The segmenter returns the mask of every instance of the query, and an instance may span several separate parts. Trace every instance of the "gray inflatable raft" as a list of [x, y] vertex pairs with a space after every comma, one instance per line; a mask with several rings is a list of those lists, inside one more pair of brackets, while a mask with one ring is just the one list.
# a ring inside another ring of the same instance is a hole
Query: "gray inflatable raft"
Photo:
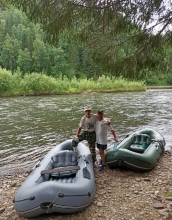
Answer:
[[71, 140], [68, 140], [56, 146], [51, 150], [48, 153], [33, 169], [29, 176], [21, 186], [17, 192], [14, 199], [14, 207], [16, 211], [20, 214], [25, 217], [31, 217], [46, 213], [58, 212], [63, 213], [70, 213], [77, 212], [85, 208], [90, 204], [93, 199], [95, 191], [95, 180], [93, 168], [93, 164], [91, 154], [89, 148], [82, 143], [78, 144], [76, 152], [73, 151], [71, 144]]

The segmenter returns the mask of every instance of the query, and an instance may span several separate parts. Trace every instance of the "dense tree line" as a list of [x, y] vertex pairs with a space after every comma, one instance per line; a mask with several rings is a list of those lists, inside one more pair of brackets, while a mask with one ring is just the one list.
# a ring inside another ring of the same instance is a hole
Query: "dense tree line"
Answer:
[[45, 42], [45, 35], [40, 28], [39, 24], [34, 24], [28, 20], [25, 14], [16, 9], [12, 8], [9, 10], [1, 10], [0, 13], [0, 66], [9, 70], [13, 73], [19, 68], [23, 75], [27, 73], [37, 72], [40, 73], [45, 73], [52, 76], [57, 77], [66, 75], [67, 77], [71, 78], [75, 75], [78, 77], [90, 77], [95, 75], [100, 72], [101, 76], [101, 68], [95, 65], [89, 56], [89, 51], [85, 49], [79, 45], [68, 44], [64, 42], [62, 34], [58, 43], [51, 45]]
[[[171, 12], [172, 9], [171, 0], [149, 0], [145, 1], [141, 0], [134, 0], [130, 1], [126, 0], [57, 0], [48, 1], [42, 0], [34, 0], [9, 0], [7, 1], [26, 12], [27, 16], [33, 21], [39, 23], [46, 34], [46, 38], [51, 42], [57, 42], [61, 33], [67, 30], [71, 33], [70, 37], [75, 41], [85, 42], [92, 52], [92, 58], [98, 63], [103, 65], [104, 70], [113, 72], [117, 75], [122, 75], [126, 77], [134, 78], [145, 77], [148, 69], [155, 70], [157, 63], [153, 56], [162, 52], [164, 44], [167, 47], [172, 44], [171, 37], [172, 39], [171, 23], [172, 19]], [[126, 46], [128, 46], [128, 52], [125, 51]], [[121, 52], [125, 52], [122, 56]]]
[[[130, 69], [120, 65], [124, 60], [131, 56], [137, 51], [137, 47], [127, 41], [127, 33], [119, 33], [115, 39], [115, 37], [107, 38], [106, 35], [103, 35], [95, 41], [93, 36], [89, 36], [90, 40], [86, 43], [74, 39], [76, 35], [76, 30], [64, 30], [59, 36], [58, 41], [53, 44], [49, 44], [46, 40], [47, 35], [42, 30], [39, 24], [32, 23], [24, 13], [12, 7], [7, 10], [3, 7], [0, 12], [0, 66], [9, 70], [13, 73], [19, 69], [23, 76], [27, 73], [31, 73], [36, 72], [41, 73], [58, 78], [60, 76], [67, 76], [69, 79], [75, 76], [78, 78], [91, 78], [96, 79], [100, 76], [103, 75], [131, 77], [129, 73], [133, 71], [132, 78], [137, 79], [144, 76], [144, 78], [148, 84], [172, 84], [172, 65], [170, 61], [172, 54], [172, 49], [170, 45], [164, 44], [160, 51], [153, 52], [153, 60], [150, 58], [151, 67], [145, 66], [141, 59], [136, 60], [130, 65]], [[108, 51], [103, 45], [105, 44], [110, 48]], [[133, 33], [138, 30], [134, 27], [132, 30]], [[111, 66], [110, 71], [105, 67]], [[116, 52], [114, 55], [114, 48], [116, 48]], [[118, 44], [121, 40], [122, 44]]]

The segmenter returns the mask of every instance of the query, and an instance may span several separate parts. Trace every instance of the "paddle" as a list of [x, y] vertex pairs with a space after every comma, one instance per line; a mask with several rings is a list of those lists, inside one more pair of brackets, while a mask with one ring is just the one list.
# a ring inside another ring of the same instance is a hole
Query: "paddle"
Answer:
[[85, 165], [89, 162], [86, 160], [86, 158], [84, 154], [85, 167], [83, 169], [83, 174], [84, 178], [91, 179], [91, 175], [87, 168], [87, 165]]

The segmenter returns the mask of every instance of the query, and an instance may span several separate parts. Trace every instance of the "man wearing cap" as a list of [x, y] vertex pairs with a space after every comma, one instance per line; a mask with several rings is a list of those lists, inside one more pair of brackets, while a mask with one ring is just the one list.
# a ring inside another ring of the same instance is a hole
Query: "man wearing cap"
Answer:
[[[95, 142], [96, 142], [95, 124], [97, 120], [97, 115], [91, 113], [91, 109], [92, 110], [90, 106], [85, 106], [84, 109], [85, 115], [82, 117], [77, 129], [76, 136], [72, 141], [72, 146], [75, 147], [76, 147], [79, 142], [85, 140], [89, 141], [88, 142], [89, 148], [91, 152], [93, 161], [94, 164], [96, 160]], [[82, 133], [81, 130], [81, 129], [83, 129]], [[81, 135], [80, 133], [81, 131]]]
[[99, 150], [100, 155], [101, 159], [101, 165], [99, 169], [99, 171], [100, 171], [104, 170], [105, 164], [105, 155], [104, 150], [108, 149], [107, 148], [107, 132], [110, 130], [113, 136], [115, 141], [118, 142], [118, 139], [114, 130], [112, 126], [107, 123], [108, 122], [107, 119], [104, 118], [104, 111], [102, 110], [98, 110], [97, 113], [98, 120], [96, 122], [96, 141], [97, 147]]

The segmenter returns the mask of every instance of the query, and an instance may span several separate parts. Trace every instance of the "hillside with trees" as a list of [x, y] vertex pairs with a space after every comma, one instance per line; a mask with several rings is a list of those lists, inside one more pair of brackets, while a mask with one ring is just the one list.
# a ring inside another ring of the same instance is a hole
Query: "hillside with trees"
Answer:
[[13, 73], [19, 68], [22, 74], [30, 73], [35, 72], [40, 73], [44, 73], [51, 76], [58, 77], [61, 75], [64, 75], [70, 78], [74, 76], [79, 77], [90, 77], [98, 75], [102, 75], [101, 69], [98, 65], [94, 64], [89, 56], [89, 52], [87, 48], [85, 49], [80, 45], [69, 44], [64, 41], [62, 34], [59, 42], [55, 45], [51, 45], [45, 41], [45, 34], [40, 28], [40, 24], [34, 24], [28, 20], [25, 14], [16, 9], [12, 8], [9, 10], [1, 10], [0, 13], [0, 66], [9, 70]]
[[[78, 19], [78, 26], [76, 29], [71, 22], [70, 27], [66, 27], [61, 20], [56, 24], [58, 17], [55, 17], [54, 25], [61, 25], [53, 30], [53, 26], [49, 29], [43, 21], [43, 12], [45, 19], [47, 15], [40, 5], [35, 6], [41, 14], [33, 15], [33, 11], [30, 11], [32, 16], [27, 17], [26, 14], [11, 6], [9, 7], [6, 2], [1, 2], [0, 9], [0, 65], [1, 69], [0, 74], [5, 69], [11, 72], [12, 76], [17, 73], [21, 79], [27, 75], [37, 73], [63, 80], [66, 79], [70, 81], [81, 80], [103, 80], [102, 76], [109, 79], [118, 79], [142, 80], [147, 85], [172, 85], [172, 65], [170, 61], [172, 54], [172, 47], [169, 41], [169, 32], [163, 35], [157, 37], [155, 34], [147, 33], [140, 28], [139, 25], [134, 24], [130, 21], [125, 22], [121, 16], [112, 18], [114, 13], [107, 7], [107, 11], [105, 11], [106, 5], [102, 5], [103, 11], [104, 21], [100, 15], [97, 27], [94, 21], [96, 15], [93, 16], [90, 24], [90, 13], [87, 21], [84, 17], [83, 20]], [[112, 25], [118, 25], [114, 31]], [[102, 30], [101, 22], [105, 22]], [[26, 1], [22, 1], [21, 5], [25, 3], [27, 7]], [[74, 16], [72, 10], [70, 16]], [[147, 41], [147, 47], [143, 47]], [[105, 85], [104, 90], [109, 89]], [[82, 8], [82, 12], [84, 13], [85, 8]], [[30, 21], [38, 21], [35, 23]], [[55, 11], [58, 12], [58, 7]], [[141, 90], [144, 88], [141, 85]], [[114, 87], [111, 85], [111, 89]]]
[[113, 73], [113, 75], [136, 79], [146, 77], [154, 71], [158, 77], [162, 78], [160, 72], [163, 71], [163, 73], [169, 69], [169, 65], [168, 61], [163, 59], [165, 55], [169, 56], [168, 50], [166, 51], [172, 44], [172, 30], [171, 25], [172, 17], [171, 15], [172, 5], [170, 0], [139, 1], [137, 0], [130, 1], [126, 0], [98, 0], [94, 1], [86, 0], [58, 0], [48, 1], [40, 0], [36, 1], [32, 0], [7, 0], [9, 2], [23, 11], [25, 11], [30, 20], [40, 24], [46, 35], [46, 38], [49, 42], [54, 43], [58, 42], [60, 34], [64, 33], [69, 41], [77, 42], [81, 42], [89, 48], [90, 55], [95, 62], [103, 67], [103, 70]]

